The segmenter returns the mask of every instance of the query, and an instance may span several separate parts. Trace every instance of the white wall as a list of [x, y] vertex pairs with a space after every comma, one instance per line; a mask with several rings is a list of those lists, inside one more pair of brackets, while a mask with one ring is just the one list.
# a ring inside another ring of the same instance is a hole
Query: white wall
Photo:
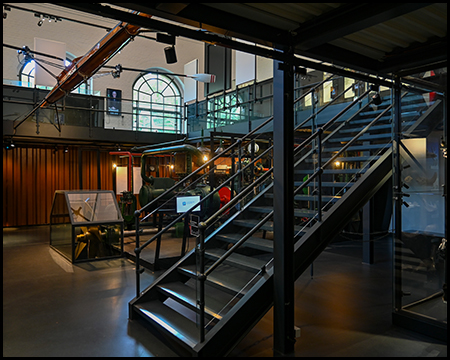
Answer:
[[[3, 43], [21, 47], [25, 44], [33, 50], [35, 37], [66, 43], [66, 50], [77, 57], [83, 55], [88, 51], [106, 34], [106, 30], [65, 20], [56, 23], [45, 21], [41, 27], [37, 26], [38, 19], [32, 12], [26, 12], [12, 8], [7, 14], [7, 19], [3, 19]], [[143, 69], [154, 67], [164, 68], [174, 73], [183, 73], [185, 64], [197, 58], [199, 59], [199, 72], [203, 72], [204, 66], [204, 43], [178, 37], [176, 39], [176, 52], [178, 61], [174, 64], [166, 64], [164, 48], [169, 45], [138, 37], [123, 48], [120, 53], [111, 59], [107, 65], [114, 65], [120, 64], [125, 67]], [[77, 11], [49, 4], [30, 4], [18, 3], [17, 6], [26, 7], [30, 9], [56, 15], [63, 16], [110, 27], [114, 27], [118, 21], [87, 14], [81, 14]], [[110, 75], [94, 79], [94, 91], [99, 91], [102, 96], [106, 96], [106, 88], [112, 88], [121, 89], [123, 98], [132, 98], [131, 86], [140, 73], [130, 72], [124, 72], [119, 79], [113, 79]], [[17, 76], [20, 66], [17, 59], [17, 54], [15, 50], [3, 47], [3, 79], [18, 80]], [[199, 84], [199, 95], [203, 94], [203, 84]], [[145, 33], [149, 37], [156, 37], [156, 33]]]

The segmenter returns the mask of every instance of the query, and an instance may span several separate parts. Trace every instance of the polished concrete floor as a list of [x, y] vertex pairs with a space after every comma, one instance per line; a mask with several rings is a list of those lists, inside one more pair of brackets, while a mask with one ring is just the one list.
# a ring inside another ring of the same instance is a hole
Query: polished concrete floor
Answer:
[[[3, 356], [125, 356], [129, 357], [150, 356], [176, 356], [173, 351], [140, 325], [128, 319], [128, 303], [135, 295], [135, 279], [134, 264], [126, 259], [95, 261], [78, 265], [71, 264], [48, 246], [48, 226], [3, 229]], [[302, 332], [295, 345], [295, 356], [329, 357], [334, 356], [393, 357], [447, 357], [447, 344], [422, 335], [394, 326], [391, 321], [391, 288], [390, 240], [386, 238], [376, 242], [375, 265], [365, 265], [361, 263], [361, 242], [334, 243], [314, 262], [314, 275], [311, 280], [309, 269], [295, 283], [296, 308], [295, 321]], [[234, 357], [245, 356], [273, 356], [272, 315], [271, 310], [229, 355]], [[158, 274], [147, 271], [143, 274], [142, 287], [152, 282]]]

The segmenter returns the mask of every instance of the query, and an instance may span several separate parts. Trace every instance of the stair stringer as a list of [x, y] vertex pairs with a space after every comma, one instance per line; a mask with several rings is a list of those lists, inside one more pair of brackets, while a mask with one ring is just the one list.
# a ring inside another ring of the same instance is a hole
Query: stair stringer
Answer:
[[316, 224], [303, 236], [294, 244], [294, 274], [296, 280], [321, 253], [331, 241], [345, 226], [359, 209], [364, 206], [392, 176], [392, 148], [389, 148], [368, 170], [342, 197], [324, 217], [322, 222]]

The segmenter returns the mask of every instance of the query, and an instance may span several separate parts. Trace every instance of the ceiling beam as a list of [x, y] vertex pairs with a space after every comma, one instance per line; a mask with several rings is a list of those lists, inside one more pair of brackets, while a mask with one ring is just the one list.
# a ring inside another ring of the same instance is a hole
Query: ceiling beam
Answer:
[[443, 38], [436, 37], [424, 43], [415, 43], [407, 48], [387, 53], [384, 61], [380, 62], [379, 71], [384, 73], [393, 72], [400, 72], [403, 74], [410, 74], [414, 73], [414, 69], [429, 65], [429, 69], [434, 69], [446, 66], [448, 53], [447, 52], [448, 47], [447, 40], [447, 35]]
[[341, 6], [334, 10], [328, 12], [303, 24], [295, 30], [294, 44], [304, 50], [324, 44], [334, 40], [378, 24], [421, 8], [430, 5], [429, 3], [364, 3], [358, 4], [352, 3], [347, 5]]
[[[177, 36], [181, 36], [195, 40], [208, 42], [264, 57], [286, 62], [287, 58], [284, 52], [247, 44], [217, 35], [198, 30], [194, 30], [164, 22], [121, 11], [107, 6], [91, 3], [58, 3], [57, 5], [83, 11], [101, 16], [115, 19], [119, 21], [124, 21], [147, 28], [164, 31]], [[310, 68], [335, 74], [357, 79], [368, 82], [377, 83], [384, 86], [391, 87], [392, 83], [382, 79], [378, 79], [365, 75], [304, 59], [294, 58], [294, 65]], [[372, 74], [376, 75], [376, 72]]]

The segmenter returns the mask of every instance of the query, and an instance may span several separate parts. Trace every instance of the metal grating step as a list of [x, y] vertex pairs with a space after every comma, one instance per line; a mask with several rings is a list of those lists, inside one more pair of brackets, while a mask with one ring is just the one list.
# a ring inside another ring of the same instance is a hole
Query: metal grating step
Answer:
[[142, 317], [159, 330], [169, 335], [179, 343], [192, 349], [198, 342], [199, 337], [198, 334], [199, 333], [195, 323], [191, 321], [171, 308], [165, 305], [158, 300], [154, 300], [148, 302], [132, 305], [140, 313]]
[[[312, 195], [295, 195], [294, 198], [295, 201], [317, 201], [319, 197]], [[335, 202], [341, 198], [341, 196], [322, 195], [322, 202], [325, 203], [331, 202]], [[265, 198], [273, 199], [273, 193], [269, 193], [265, 194]]]
[[[254, 228], [260, 220], [250, 219], [245, 219], [243, 220], [234, 220], [233, 223], [235, 225], [246, 228]], [[273, 231], [273, 221], [268, 221], [259, 229], [262, 230]], [[294, 230], [297, 232], [301, 231], [302, 228], [299, 226], [294, 226]]]
[[[250, 271], [257, 273], [265, 266], [266, 262], [262, 260], [243, 255], [236, 253], [231, 254], [225, 261], [227, 263], [238, 268]], [[211, 250], [206, 250], [205, 255], [215, 260], [219, 259], [224, 255], [226, 251], [222, 249], [209, 249]]]
[[[249, 247], [258, 250], [269, 252], [273, 252], [273, 241], [271, 240], [255, 237], [250, 237], [241, 247]], [[243, 237], [237, 234], [220, 234], [216, 235], [216, 239], [230, 243], [236, 243]]]
[[[255, 277], [255, 274], [226, 264], [222, 264], [207, 277], [206, 283], [230, 294], [235, 295], [239, 294], [244, 296], [247, 291], [246, 285]], [[180, 266], [176, 269], [183, 274], [195, 278], [197, 273], [196, 266], [195, 264], [191, 265]]]
[[[196, 289], [181, 282], [172, 282], [170, 283], [163, 284], [156, 286], [160, 291], [174, 300], [194, 311], [198, 312], [197, 303], [197, 298]], [[220, 294], [216, 291], [214, 296], [208, 296], [208, 292], [205, 296], [205, 314], [210, 318], [214, 318], [220, 320], [224, 314], [223, 310], [231, 299], [230, 295], [225, 293]]]
[[[318, 212], [314, 210], [302, 209], [294, 209], [294, 215], [297, 217], [306, 217], [310, 218], [315, 216]], [[268, 206], [250, 206], [248, 210], [254, 212], [258, 213], [262, 213], [266, 214], [272, 211], [274, 207]]]

